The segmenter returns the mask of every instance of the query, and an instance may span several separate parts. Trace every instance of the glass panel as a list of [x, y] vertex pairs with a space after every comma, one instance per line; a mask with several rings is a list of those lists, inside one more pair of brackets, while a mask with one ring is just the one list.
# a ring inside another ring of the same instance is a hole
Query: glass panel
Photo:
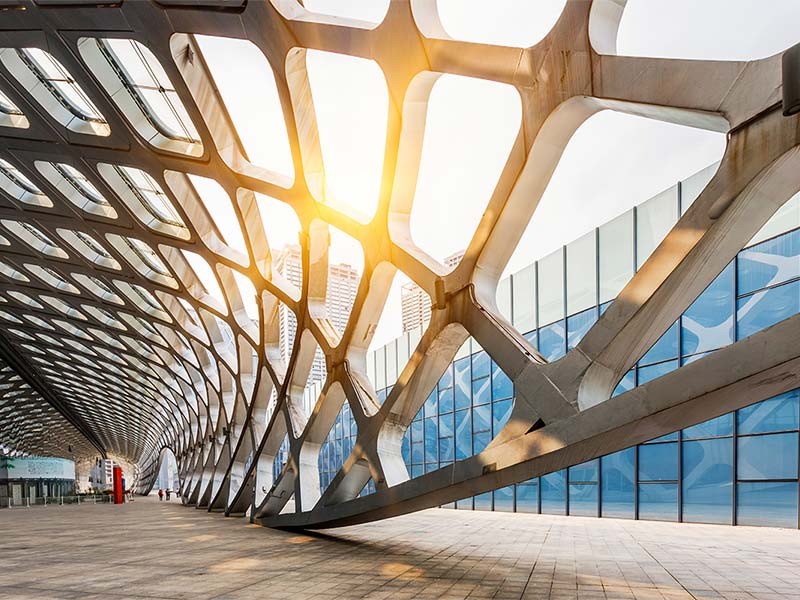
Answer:
[[472, 443], [471, 412], [469, 409], [455, 412], [456, 452], [456, 460], [461, 460], [467, 458], [472, 455]]
[[539, 330], [539, 351], [546, 360], [550, 361], [554, 361], [564, 356], [566, 351], [565, 347], [566, 341], [565, 320], [560, 321], [544, 327]]
[[512, 310], [511, 287], [511, 278], [508, 277], [501, 280], [498, 285], [496, 296], [497, 305], [500, 315], [510, 322], [512, 321]]
[[461, 409], [471, 407], [471, 380], [470, 357], [465, 357], [454, 362], [454, 400], [456, 409]]
[[678, 513], [678, 505], [677, 501], [678, 491], [677, 483], [648, 483], [650, 484], [639, 484], [639, 518], [645, 520], [654, 520], [677, 521]]
[[602, 516], [607, 517], [634, 518], [634, 495], [635, 448], [629, 448], [622, 451], [605, 456], [600, 459], [601, 467], [602, 495]]
[[674, 481], [678, 479], [678, 443], [669, 442], [667, 443], [653, 444], [643, 445], [639, 447], [639, 481]]
[[683, 439], [703, 438], [729, 436], [733, 434], [733, 413], [729, 413], [693, 426], [683, 430]]
[[486, 377], [472, 382], [472, 391], [473, 405], [477, 405], [489, 403], [491, 400], [490, 377]]
[[737, 300], [738, 339], [742, 339], [792, 316], [800, 312], [800, 281], [796, 281]]
[[581, 313], [571, 316], [567, 318], [567, 336], [568, 350], [575, 348], [597, 320], [597, 312], [595, 308], [591, 308]]
[[762, 288], [774, 285], [800, 277], [800, 229], [751, 247], [739, 253], [737, 264], [738, 272], [738, 294], [743, 295]]
[[71, 113], [82, 120], [102, 123], [106, 123], [105, 119], [83, 90], [77, 83], [64, 66], [50, 54], [38, 48], [17, 49], [18, 55], [57, 100]]
[[635, 369], [633, 369], [624, 375], [623, 379], [619, 383], [612, 394], [612, 397], [623, 393], [628, 391], [632, 389], [636, 386], [636, 376]]
[[539, 323], [548, 324], [558, 320], [564, 318], [564, 254], [563, 250], [559, 250], [541, 259], [538, 263], [538, 305]]
[[638, 385], [642, 385], [648, 382], [664, 375], [678, 368], [679, 365], [677, 360], [673, 360], [646, 367], [640, 367], [638, 370]]
[[541, 509], [542, 514], [566, 515], [566, 470], [556, 472], [540, 477]]
[[733, 263], [723, 271], [686, 311], [680, 321], [682, 328], [682, 354], [687, 355], [706, 352], [723, 347], [733, 342], [734, 332], [734, 321], [733, 310], [734, 302]]
[[598, 517], [598, 484], [573, 484], [571, 483], [569, 487], [569, 515], [581, 516]]
[[753, 525], [796, 528], [798, 524], [798, 486], [796, 482], [749, 482], [737, 484], [737, 524], [742, 525]]
[[511, 397], [513, 394], [513, 385], [511, 381], [498, 365], [492, 361], [492, 396], [493, 400], [497, 400]]
[[791, 198], [783, 205], [754, 237], [748, 245], [755, 244], [783, 233], [790, 230], [800, 228], [800, 192]]
[[737, 456], [738, 476], [740, 480], [792, 479], [798, 479], [798, 433], [784, 433], [742, 437], [738, 438], [738, 452]]
[[599, 459], [595, 459], [590, 461], [569, 467], [569, 475], [570, 483], [598, 483], [599, 465]]
[[571, 315], [595, 306], [597, 302], [597, 251], [595, 231], [593, 231], [567, 245], [566, 250], [567, 267], [566, 271], [567, 283], [567, 315]]
[[683, 442], [683, 455], [683, 517], [684, 521], [728, 524], [732, 523], [733, 438]]
[[682, 215], [689, 208], [714, 176], [719, 166], [719, 163], [715, 163], [702, 170], [686, 179], [681, 182], [681, 209]]
[[180, 100], [170, 80], [158, 60], [147, 47], [134, 40], [126, 39], [97, 40], [97, 44], [114, 66], [121, 80], [153, 126], [166, 137], [195, 143], [199, 141], [199, 136], [183, 104]]
[[633, 209], [599, 227], [599, 302], [603, 303], [613, 300], [630, 280], [634, 273], [634, 244]]
[[678, 357], [678, 340], [679, 334], [677, 322], [672, 325], [639, 361], [639, 365], [646, 365], [676, 358]]
[[487, 353], [483, 351], [481, 351], [472, 355], [472, 378], [477, 379], [488, 376], [490, 373], [490, 359]]
[[678, 208], [677, 185], [652, 198], [646, 202], [636, 207], [636, 223], [637, 227], [636, 248], [637, 270], [642, 266], [675, 224], [678, 217]]
[[121, 167], [114, 167], [130, 190], [149, 213], [161, 222], [180, 227], [185, 227], [179, 215], [166, 194], [158, 183], [147, 173], [138, 169], [123, 166]]
[[514, 486], [508, 486], [494, 491], [494, 510], [504, 512], [514, 512]]
[[538, 480], [535, 479], [516, 486], [516, 511], [523, 513], [539, 513], [538, 503], [539, 489]]
[[474, 510], [484, 510], [488, 511], [492, 510], [492, 492], [486, 492], [486, 493], [478, 495], [474, 497]]
[[738, 433], [742, 434], [761, 433], [775, 431], [797, 430], [800, 426], [800, 390], [794, 390], [739, 410], [737, 416]]
[[520, 332], [524, 334], [536, 328], [536, 265], [533, 264], [513, 275], [513, 325]]
[[493, 436], [498, 436], [497, 435], [507, 422], [511, 415], [513, 404], [513, 399], [505, 399], [507, 400], [496, 401], [493, 405], [493, 428], [492, 430]]

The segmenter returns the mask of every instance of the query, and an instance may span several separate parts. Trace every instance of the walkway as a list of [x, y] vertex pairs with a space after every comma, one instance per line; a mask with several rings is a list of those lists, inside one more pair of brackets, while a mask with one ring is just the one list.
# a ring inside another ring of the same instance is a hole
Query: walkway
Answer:
[[0, 598], [30, 599], [201, 598], [236, 599], [435, 598], [669, 599], [720, 598], [731, 600], [758, 600], [800, 599], [800, 531], [675, 524], [548, 516], [435, 510], [378, 523], [315, 534], [300, 534], [265, 529], [248, 523], [147, 498], [122, 506], [102, 505], [0, 510]]

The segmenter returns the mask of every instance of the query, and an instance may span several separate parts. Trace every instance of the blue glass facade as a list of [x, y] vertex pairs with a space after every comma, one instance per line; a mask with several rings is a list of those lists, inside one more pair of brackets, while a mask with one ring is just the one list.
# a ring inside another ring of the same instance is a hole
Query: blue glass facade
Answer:
[[[621, 518], [798, 527], [800, 389], [622, 451], [516, 485], [454, 503], [456, 508]], [[792, 216], [773, 238], [759, 240], [744, 250], [731, 262], [616, 387], [615, 395], [658, 377], [800, 312], [800, 223]], [[402, 453], [412, 478], [481, 452], [507, 422], [514, 402], [513, 383], [483, 350], [460, 356], [447, 369], [404, 435]], [[625, 275], [620, 266], [629, 259], [603, 256], [603, 227], [593, 233], [581, 252], [595, 244], [594, 306], [572, 311], [569, 268], [579, 268], [571, 261], [570, 246], [548, 259], [548, 278], [559, 263], [565, 275], [564, 307], [555, 309], [537, 294], [537, 279], [545, 272], [536, 265], [513, 277], [505, 287], [508, 298], [498, 304], [510, 306], [514, 316], [506, 315], [519, 329], [521, 321], [538, 326], [523, 331], [525, 338], [549, 361], [557, 360], [577, 344], [608, 306], [635, 269]], [[355, 427], [347, 406], [344, 407], [320, 455], [321, 483], [324, 490], [348, 454], [355, 438]], [[631, 265], [640, 265], [660, 240], [639, 233], [643, 220], [650, 229], [659, 229], [634, 211], [631, 220], [630, 241], [615, 239], [613, 248], [628, 247]], [[676, 219], [681, 207], [680, 188], [673, 197], [664, 195], [657, 198], [660, 214], [674, 201]], [[401, 365], [379, 366], [376, 372], [399, 372]], [[378, 392], [381, 402], [392, 389], [388, 384]], [[542, 323], [543, 315], [563, 315], [554, 321]], [[612, 224], [619, 238], [620, 224]], [[538, 290], [549, 284], [538, 280]]]

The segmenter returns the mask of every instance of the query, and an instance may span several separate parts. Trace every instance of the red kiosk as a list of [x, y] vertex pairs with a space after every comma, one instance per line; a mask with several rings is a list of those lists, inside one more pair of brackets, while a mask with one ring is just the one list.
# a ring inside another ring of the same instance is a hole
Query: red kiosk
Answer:
[[122, 473], [122, 469], [118, 466], [113, 466], [113, 492], [114, 504], [122, 504], [124, 500], [124, 494]]

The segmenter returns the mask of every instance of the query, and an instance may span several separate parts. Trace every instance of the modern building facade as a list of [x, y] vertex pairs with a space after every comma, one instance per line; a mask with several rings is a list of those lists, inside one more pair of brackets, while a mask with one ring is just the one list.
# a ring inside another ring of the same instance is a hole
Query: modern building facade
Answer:
[[[800, 388], [789, 392], [637, 446], [518, 484], [447, 505], [454, 508], [713, 523], [799, 527], [798, 434], [800, 430]], [[497, 300], [501, 312], [548, 361], [558, 360], [576, 345], [705, 186], [719, 165], [713, 165], [500, 282]], [[789, 200], [620, 382], [614, 394], [623, 393], [800, 312], [800, 194]], [[482, 451], [506, 424], [513, 408], [514, 388], [507, 376], [473, 339], [464, 345], [414, 419], [403, 439], [403, 458], [412, 478], [441, 468]], [[422, 334], [420, 327], [369, 355], [369, 373], [381, 399], [387, 396]], [[356, 442], [356, 425], [348, 406], [344, 407], [320, 455], [321, 486], [326, 488]]]
[[46, 498], [57, 498], [75, 495], [75, 463], [67, 459], [44, 457], [14, 457], [0, 456], [0, 508], [31, 505], [44, 502]]

